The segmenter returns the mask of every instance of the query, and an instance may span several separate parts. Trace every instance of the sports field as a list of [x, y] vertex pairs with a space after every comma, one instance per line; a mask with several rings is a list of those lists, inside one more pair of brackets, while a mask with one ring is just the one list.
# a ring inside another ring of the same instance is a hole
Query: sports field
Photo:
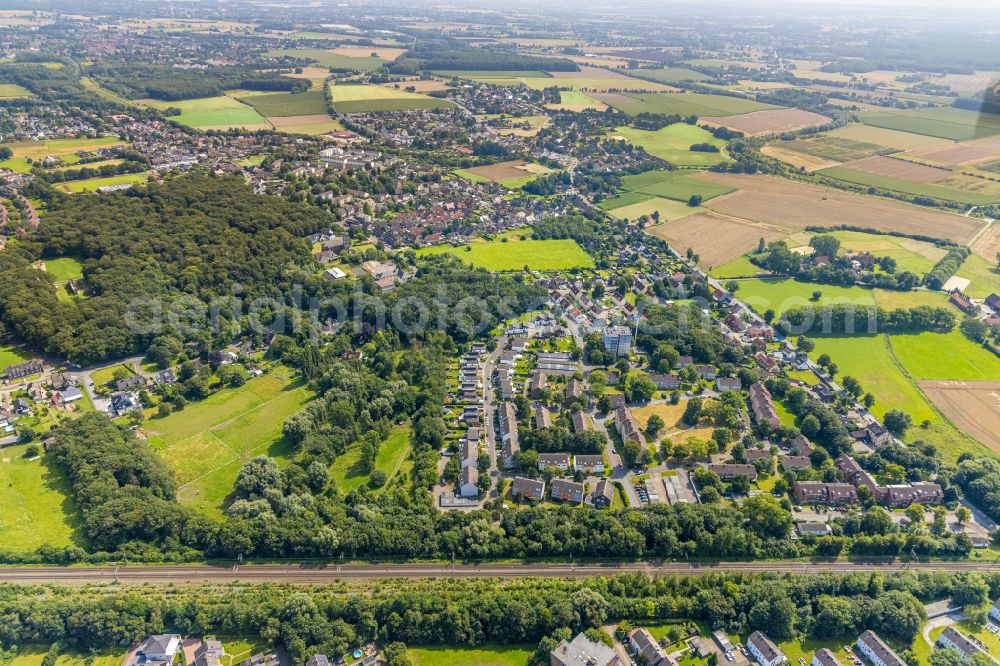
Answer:
[[79, 515], [70, 494], [70, 484], [56, 464], [46, 457], [29, 460], [24, 457], [29, 445], [17, 445], [0, 449], [0, 533], [3, 537], [0, 549], [21, 553], [30, 552], [42, 545], [61, 547], [80, 544], [81, 534], [76, 531], [79, 526]]
[[[725, 141], [715, 137], [708, 131], [696, 126], [685, 123], [675, 123], [656, 131], [643, 130], [630, 127], [619, 127], [610, 134], [610, 138], [624, 140], [634, 145], [642, 147], [646, 152], [678, 166], [709, 167], [728, 161], [725, 153], [721, 152], [725, 145]], [[689, 150], [693, 144], [709, 144], [720, 149], [720, 152], [703, 152]]]
[[[396, 475], [405, 475], [412, 467], [412, 460], [408, 459], [411, 449], [411, 429], [406, 426], [392, 428], [386, 440], [381, 442], [375, 460], [375, 469], [385, 472], [388, 484]], [[340, 492], [345, 493], [356, 490], [369, 482], [370, 475], [364, 472], [360, 465], [360, 446], [356, 444], [350, 447], [342, 455], [335, 459], [330, 468], [330, 478], [336, 485]]]
[[530, 270], [562, 270], [577, 267], [590, 267], [594, 265], [592, 257], [583, 250], [574, 240], [568, 239], [538, 240], [519, 240], [515, 237], [508, 237], [507, 242], [496, 240], [484, 242], [475, 242], [463, 247], [453, 247], [449, 245], [439, 245], [418, 250], [418, 257], [437, 254], [451, 254], [475, 267], [497, 272], [506, 271], [520, 271], [526, 267]]
[[332, 85], [329, 89], [332, 102], [336, 111], [343, 113], [356, 113], [360, 112], [431, 108], [451, 108], [455, 106], [449, 101], [383, 86], [362, 84], [358, 85]]
[[1000, 134], [1000, 115], [980, 113], [948, 107], [950, 108], [889, 109], [872, 112], [863, 112], [859, 114], [860, 119], [868, 125], [957, 141], [962, 141]]
[[693, 115], [701, 117], [714, 116], [727, 116], [763, 110], [781, 108], [774, 105], [759, 103], [752, 100], [736, 97], [698, 93], [621, 94], [613, 93], [594, 94], [595, 98], [630, 115], [641, 113], [678, 114], [686, 116]]
[[227, 497], [232, 491], [237, 474], [243, 463], [256, 455], [263, 454], [278, 458], [280, 464], [291, 452], [291, 447], [282, 437], [282, 425], [284, 420], [299, 410], [310, 397], [310, 390], [290, 378], [290, 371], [284, 368], [276, 368], [269, 373], [249, 380], [244, 386], [233, 389], [223, 389], [164, 418], [150, 418], [144, 427], [151, 445], [158, 449], [174, 471], [179, 485], [178, 498], [184, 504], [195, 507], [212, 517], [221, 517]]
[[202, 129], [225, 129], [242, 127], [248, 129], [270, 129], [271, 125], [251, 106], [224, 95], [219, 96], [178, 101], [140, 100], [143, 104], [162, 110], [173, 107], [181, 110], [180, 115], [170, 117], [175, 121], [193, 128]]

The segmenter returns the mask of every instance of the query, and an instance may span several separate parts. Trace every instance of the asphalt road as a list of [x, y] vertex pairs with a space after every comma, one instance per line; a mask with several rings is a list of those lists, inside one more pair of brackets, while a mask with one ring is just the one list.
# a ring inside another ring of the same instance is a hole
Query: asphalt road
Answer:
[[968, 561], [916, 563], [884, 562], [726, 562], [704, 563], [671, 562], [667, 563], [507, 564], [335, 564], [244, 565], [239, 567], [200, 565], [69, 567], [18, 567], [0, 568], [0, 583], [42, 584], [49, 583], [68, 585], [117, 582], [125, 584], [188, 584], [237, 582], [250, 583], [273, 582], [311, 584], [386, 578], [424, 579], [429, 578], [525, 578], [530, 577], [577, 578], [631, 572], [658, 574], [698, 575], [715, 572], [774, 572], [798, 574], [883, 572], [892, 573], [908, 570], [963, 571], [1000, 572], [1000, 564]]

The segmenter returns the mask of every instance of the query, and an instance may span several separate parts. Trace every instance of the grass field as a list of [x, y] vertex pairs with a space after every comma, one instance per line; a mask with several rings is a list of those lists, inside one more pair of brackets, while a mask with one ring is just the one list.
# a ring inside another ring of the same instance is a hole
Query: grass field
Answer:
[[330, 87], [330, 94], [335, 110], [344, 113], [353, 113], [371, 111], [380, 111], [427, 108], [452, 108], [453, 104], [448, 101], [402, 90], [376, 85], [335, 85]]
[[69, 281], [83, 278], [82, 265], [78, 259], [71, 257], [63, 257], [44, 262], [46, 272], [52, 276], [55, 281], [58, 296], [64, 300], [69, 300], [72, 298], [70, 294], [66, 289], [66, 285]]
[[495, 645], [487, 644], [474, 648], [428, 647], [415, 647], [407, 650], [407, 655], [415, 666], [451, 666], [455, 664], [463, 664], [471, 666], [527, 666], [537, 646], [531, 645]]
[[656, 93], [650, 94], [616, 95], [598, 95], [594, 97], [630, 115], [646, 112], [650, 113], [692, 115], [701, 117], [734, 115], [768, 109], [781, 108], [774, 105], [759, 103], [752, 100], [736, 97], [698, 93]]
[[[762, 278], [739, 280], [738, 297], [760, 313], [772, 308], [778, 314], [792, 307], [802, 305], [818, 305], [823, 306], [841, 303], [851, 303], [862, 306], [876, 304], [886, 309], [894, 309], [924, 305], [945, 305], [946, 296], [940, 292], [920, 291], [911, 291], [907, 292], [878, 289], [870, 289], [858, 286], [845, 287], [836, 285], [826, 285], [807, 282], [800, 282], [790, 278]], [[812, 293], [816, 289], [823, 293], [818, 301], [812, 301]]]
[[30, 552], [42, 545], [57, 547], [80, 545], [82, 536], [77, 530], [79, 526], [79, 515], [70, 494], [70, 484], [57, 466], [46, 457], [27, 460], [24, 455], [28, 445], [16, 445], [0, 450], [0, 531], [3, 537], [0, 549], [15, 552]]
[[74, 163], [80, 159], [74, 154], [79, 151], [92, 151], [100, 148], [127, 144], [116, 137], [99, 137], [97, 138], [72, 138], [37, 141], [21, 142], [6, 144], [13, 152], [13, 157], [7, 160], [0, 161], [0, 168], [7, 168], [20, 173], [29, 173], [32, 166], [27, 159], [39, 160], [47, 156], [57, 156], [61, 158], [67, 163]]
[[4, 345], [0, 347], [0, 371], [4, 370], [10, 365], [34, 358], [32, 354], [17, 347], [10, 345]]
[[978, 298], [984, 298], [993, 293], [1000, 293], [1000, 270], [998, 270], [996, 262], [989, 261], [973, 253], [963, 263], [956, 275], [970, 280], [970, 286], [964, 291], [967, 295]]
[[930, 243], [887, 235], [869, 234], [851, 231], [838, 231], [831, 234], [841, 241], [841, 253], [852, 252], [867, 252], [877, 257], [891, 256], [897, 263], [897, 272], [909, 271], [921, 276], [927, 273], [937, 261], [945, 256], [947, 251]]
[[319, 89], [298, 93], [276, 93], [239, 95], [238, 99], [252, 106], [261, 115], [267, 117], [277, 117], [327, 114], [327, 107], [323, 90]]
[[984, 137], [1000, 133], [1000, 115], [978, 113], [973, 111], [951, 108], [922, 108], [920, 109], [891, 109], [859, 113], [860, 120], [868, 125], [957, 141], [961, 141]]
[[1000, 194], [993, 195], [964, 191], [930, 183], [918, 182], [852, 169], [848, 167], [831, 167], [815, 172], [819, 175], [856, 184], [915, 195], [927, 196], [970, 205], [987, 205], [1000, 201]]
[[[375, 460], [375, 468], [385, 472], [389, 482], [399, 473], [405, 475], [412, 467], [412, 461], [408, 459], [411, 448], [410, 441], [411, 431], [409, 427], [401, 426], [392, 429], [387, 439], [380, 444]], [[368, 483], [369, 475], [360, 467], [360, 445], [353, 445], [333, 462], [330, 468], [330, 477], [343, 494], [357, 489]]]
[[278, 367], [268, 374], [249, 380], [244, 386], [234, 389], [223, 389], [164, 418], [152, 418], [147, 422], [146, 429], [150, 444], [159, 450], [174, 471], [179, 483], [178, 499], [183, 503], [195, 507], [213, 517], [221, 517], [227, 497], [231, 492], [238, 472], [244, 461], [262, 453], [280, 459], [290, 454], [292, 447], [282, 438], [282, 422], [301, 408], [310, 397], [310, 392], [298, 382], [289, 380], [289, 370]]
[[751, 263], [747, 256], [742, 256], [714, 268], [710, 272], [711, 276], [718, 279], [723, 279], [747, 277], [753, 277], [764, 270]]
[[380, 69], [387, 62], [379, 58], [367, 57], [355, 57], [339, 54], [328, 50], [320, 49], [302, 48], [304, 49], [279, 49], [268, 51], [265, 55], [275, 57], [290, 57], [310, 60], [325, 67], [358, 72], [370, 72]]
[[[69, 652], [60, 655], [54, 662], [54, 666], [120, 666], [123, 659], [125, 648], [121, 648], [121, 651], [105, 650], [97, 651], [93, 654], [89, 653]], [[5, 662], [6, 666], [41, 666], [49, 646], [22, 646], [12, 660]]]
[[519, 271], [526, 267], [532, 270], [562, 270], [577, 267], [593, 267], [593, 260], [573, 239], [543, 240], [521, 240], [511, 237], [506, 243], [498, 240], [479, 243], [473, 243], [464, 247], [453, 247], [449, 245], [441, 245], [420, 249], [417, 256], [425, 256], [435, 254], [451, 254], [476, 267], [492, 271]]
[[892, 347], [897, 358], [914, 378], [920, 380], [996, 380], [1000, 375], [1000, 358], [968, 339], [957, 328], [946, 334], [927, 332], [916, 334], [894, 334], [891, 338]]
[[33, 96], [31, 92], [25, 88], [17, 84], [11, 83], [0, 83], [0, 99], [11, 99], [24, 98]]
[[557, 104], [547, 104], [546, 108], [554, 110], [582, 111], [590, 109], [602, 111], [607, 109], [607, 105], [592, 98], [584, 93], [574, 90], [562, 90], [560, 93], [560, 102]]
[[679, 166], [709, 167], [727, 161], [725, 154], [721, 152], [699, 152], [690, 150], [690, 145], [707, 143], [722, 149], [725, 145], [725, 141], [716, 138], [709, 132], [699, 127], [685, 123], [675, 123], [656, 131], [643, 130], [629, 127], [619, 127], [611, 134], [612, 138], [622, 138], [630, 143], [644, 148], [648, 153]]
[[151, 172], [146, 172], [124, 174], [106, 177], [101, 177], [79, 180], [67, 181], [53, 185], [53, 187], [67, 193], [71, 193], [96, 192], [99, 187], [126, 184], [137, 184], [146, 182]]
[[162, 110], [172, 107], [181, 110], [181, 114], [170, 118], [175, 121], [193, 128], [223, 128], [244, 127], [248, 129], [271, 128], [270, 124], [251, 106], [224, 95], [220, 96], [168, 102], [156, 100], [142, 100], [143, 104]]
[[690, 177], [690, 171], [679, 170], [669, 171], [656, 170], [634, 175], [624, 176], [622, 180], [623, 187], [629, 191], [686, 202], [693, 194], [701, 195], [705, 201], [734, 191], [734, 188], [697, 179]]
[[134, 107], [135, 103], [102, 86], [92, 78], [86, 77], [81, 77], [80, 82], [83, 87], [102, 98], [122, 105], [126, 107]]
[[695, 213], [699, 209], [689, 206], [683, 202], [657, 197], [651, 197], [638, 202], [609, 210], [610, 214], [618, 218], [628, 220], [637, 220], [645, 215], [651, 216], [655, 212], [659, 213], [661, 223], [683, 218]]
[[838, 162], [844, 162], [861, 159], [877, 155], [891, 154], [898, 151], [898, 149], [870, 142], [856, 140], [824, 133], [814, 137], [797, 139], [792, 141], [776, 141], [773, 145], [783, 148]]
[[820, 137], [828, 137], [843, 139], [860, 143], [869, 143], [900, 151], [915, 150], [945, 143], [942, 139], [934, 137], [865, 124], [851, 123], [842, 127], [823, 133]]

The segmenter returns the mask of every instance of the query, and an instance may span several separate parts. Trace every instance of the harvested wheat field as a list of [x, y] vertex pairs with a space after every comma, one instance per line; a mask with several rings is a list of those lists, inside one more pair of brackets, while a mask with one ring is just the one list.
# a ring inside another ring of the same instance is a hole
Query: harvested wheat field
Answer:
[[789, 229], [799, 230], [810, 226], [827, 227], [849, 225], [870, 228], [883, 232], [895, 231], [951, 240], [967, 244], [983, 226], [983, 221], [889, 200], [830, 189], [771, 176], [715, 173], [703, 173], [693, 177], [739, 190], [716, 198], [704, 204], [710, 209], [721, 214]]
[[1000, 254], [1000, 223], [992, 223], [970, 246], [974, 253], [993, 262]]
[[773, 144], [761, 147], [761, 152], [765, 155], [779, 160], [796, 168], [800, 168], [810, 172], [832, 167], [841, 166], [840, 162], [781, 147], [782, 146]]
[[375, 47], [367, 46], [343, 45], [333, 49], [328, 49], [328, 52], [348, 57], [360, 58], [369, 57], [376, 57], [388, 61], [394, 61], [407, 51], [405, 48], [396, 48], [385, 46], [379, 46]]
[[318, 114], [314, 115], [308, 115], [277, 117], [269, 118], [276, 130], [294, 133], [316, 135], [344, 129], [340, 123], [326, 114]]
[[983, 91], [997, 83], [1000, 78], [1000, 72], [990, 71], [978, 71], [973, 74], [951, 74], [940, 77], [935, 77], [930, 80], [935, 84], [948, 86], [954, 91], [960, 93], [975, 93]]
[[831, 119], [822, 115], [797, 109], [769, 109], [731, 116], [717, 117], [705, 117], [700, 120], [711, 125], [721, 126], [753, 136], [765, 134], [774, 134], [821, 126], [829, 123]]
[[856, 170], [918, 183], [935, 183], [953, 176], [952, 172], [948, 170], [884, 156], [874, 156], [847, 163], [841, 166]]
[[787, 237], [787, 232], [722, 216], [704, 213], [700, 213], [668, 222], [648, 229], [649, 233], [665, 240], [682, 254], [690, 247], [699, 255], [699, 264], [707, 268], [718, 266], [754, 250], [762, 237], [768, 242]]
[[982, 382], [960, 381], [920, 381], [919, 386], [936, 407], [961, 430], [967, 433], [1000, 455], [1000, 382], [990, 381]]
[[915, 151], [909, 154], [913, 156], [945, 164], [970, 165], [979, 162], [1000, 158], [1000, 138], [994, 137], [983, 139], [957, 143]]

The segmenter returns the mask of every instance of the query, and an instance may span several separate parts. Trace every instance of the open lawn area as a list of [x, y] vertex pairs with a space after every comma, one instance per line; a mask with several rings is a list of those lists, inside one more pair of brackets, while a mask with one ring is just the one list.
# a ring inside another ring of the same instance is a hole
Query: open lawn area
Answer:
[[221, 666], [232, 666], [241, 662], [256, 654], [270, 650], [270, 645], [258, 639], [251, 639], [236, 637], [232, 637], [216, 636], [222, 642], [225, 654], [220, 660]]
[[560, 93], [560, 102], [557, 104], [547, 104], [546, 107], [553, 110], [579, 111], [592, 110], [603, 111], [607, 109], [607, 105], [581, 92], [573, 90], [562, 90]]
[[151, 172], [139, 172], [141, 173], [124, 174], [106, 177], [101, 177], [86, 179], [67, 181], [53, 185], [53, 188], [69, 193], [73, 193], [96, 192], [98, 188], [102, 187], [129, 184], [133, 185], [146, 182]]
[[180, 411], [163, 418], [150, 418], [144, 428], [152, 446], [160, 451], [174, 471], [179, 485], [178, 498], [182, 503], [196, 507], [212, 517], [221, 517], [226, 499], [231, 492], [238, 472], [243, 463], [259, 453], [282, 459], [291, 453], [291, 447], [282, 437], [282, 425], [284, 420], [299, 410], [311, 396], [310, 391], [299, 382], [290, 380], [290, 370], [278, 366], [267, 374], [250, 380], [242, 387], [221, 389], [204, 400], [190, 404]]
[[0, 161], [0, 168], [7, 168], [20, 173], [30, 173], [32, 165], [28, 160], [40, 160], [47, 156], [56, 156], [62, 158], [65, 163], [70, 164], [78, 162], [79, 158], [74, 154], [79, 151], [93, 151], [99, 148], [127, 144], [116, 137], [99, 137], [97, 138], [80, 138], [55, 139], [43, 141], [29, 141], [4, 144], [12, 150], [13, 157], [6, 160]]
[[[675, 442], [682, 442], [691, 437], [702, 439], [709, 438], [714, 428], [709, 427], [692, 427], [680, 420], [686, 408], [686, 402], [681, 402], [676, 405], [664, 402], [633, 408], [632, 412], [639, 426], [645, 431], [649, 418], [655, 413], [663, 419], [665, 425], [656, 440], [669, 439]], [[706, 400], [705, 404], [707, 405], [712, 400]], [[653, 443], [652, 438], [649, 443]]]
[[111, 383], [114, 378], [115, 373], [120, 369], [126, 372], [130, 375], [135, 375], [135, 370], [131, 365], [126, 363], [121, 363], [104, 367], [91, 373], [91, 380], [96, 388]]
[[[908, 308], [920, 305], [945, 305], [946, 297], [943, 293], [920, 290], [910, 291], [898, 291], [879, 289], [870, 289], [858, 286], [847, 287], [798, 281], [791, 278], [753, 278], [739, 281], [738, 297], [760, 313], [772, 308], [778, 314], [794, 306], [811, 305], [825, 306], [843, 303], [852, 303], [860, 306], [875, 304], [886, 309]], [[818, 301], [812, 300], [812, 293], [817, 290], [822, 293]]]
[[24, 457], [28, 445], [17, 445], [0, 449], [0, 529], [4, 549], [16, 552], [30, 552], [42, 545], [58, 547], [81, 544], [82, 535], [78, 533], [79, 515], [70, 494], [70, 484], [52, 459], [46, 456], [29, 460]]
[[692, 177], [695, 172], [688, 170], [675, 170], [671, 171], [658, 170], [624, 176], [622, 180], [623, 187], [630, 192], [637, 192], [647, 195], [672, 199], [686, 203], [692, 195], [699, 195], [706, 201], [719, 196], [733, 192], [734, 188]]
[[8, 344], [0, 346], [0, 371], [4, 370], [9, 366], [33, 358], [33, 355], [29, 352], [13, 345]]
[[698, 212], [697, 207], [689, 206], [683, 202], [657, 197], [650, 197], [638, 202], [609, 210], [610, 214], [620, 219], [629, 220], [637, 220], [645, 215], [651, 218], [654, 213], [659, 213], [659, 219], [661, 223], [683, 218]]
[[[411, 429], [407, 426], [399, 426], [392, 429], [385, 441], [381, 442], [375, 460], [375, 469], [385, 472], [387, 479], [387, 484], [391, 484], [394, 480], [405, 479], [407, 473], [412, 467], [412, 462], [409, 458], [411, 447]], [[354, 444], [333, 462], [330, 468], [330, 477], [341, 492], [346, 493], [357, 489], [368, 483], [370, 475], [363, 470], [360, 463], [360, 444]]]
[[436, 108], [450, 108], [454, 105], [449, 101], [403, 90], [377, 85], [353, 84], [329, 86], [330, 96], [335, 109], [342, 113], [352, 113], [372, 111], [387, 111], [409, 109]]
[[957, 328], [948, 333], [925, 332], [917, 334], [893, 334], [890, 338], [893, 351], [898, 359], [912, 376], [919, 380], [995, 380], [1000, 378], [1000, 358], [968, 339]]
[[491, 271], [519, 271], [527, 267], [531, 270], [562, 270], [577, 267], [593, 267], [593, 259], [573, 239], [535, 240], [518, 240], [514, 237], [509, 237], [506, 243], [499, 240], [471, 244], [463, 247], [453, 247], [449, 245], [439, 245], [419, 250], [417, 255], [424, 256], [434, 254], [451, 254], [478, 268], [484, 268]]
[[455, 664], [461, 664], [465, 666], [526, 666], [537, 646], [531, 645], [495, 645], [487, 644], [474, 648], [426, 647], [415, 647], [407, 650], [407, 655], [415, 666], [451, 666]]
[[168, 102], [148, 99], [142, 100], [143, 104], [162, 110], [173, 107], [181, 110], [181, 114], [170, 118], [186, 126], [201, 129], [223, 129], [243, 127], [247, 129], [270, 129], [271, 125], [251, 106], [224, 95], [219, 96]]
[[897, 272], [910, 271], [921, 277], [929, 271], [935, 263], [946, 255], [946, 250], [931, 243], [887, 235], [862, 233], [853, 231], [836, 231], [831, 234], [841, 241], [841, 254], [861, 252], [867, 252], [877, 257], [889, 256], [895, 260], [897, 265]]
[[11, 83], [0, 83], [0, 99], [13, 99], [31, 97], [33, 96], [31, 92], [25, 88], [17, 84]]
[[1000, 270], [998, 270], [996, 262], [987, 260], [975, 254], [971, 254], [966, 259], [955, 275], [971, 280], [965, 292], [969, 297], [984, 298], [993, 293], [1000, 293]]
[[716, 138], [708, 131], [696, 126], [685, 123], [675, 123], [656, 131], [645, 130], [628, 127], [619, 127], [610, 134], [611, 138], [620, 139], [643, 148], [649, 153], [678, 166], [708, 167], [727, 161], [725, 154], [721, 152], [703, 152], [690, 150], [691, 146], [697, 144], [709, 144], [721, 150], [725, 145], [725, 141]]
[[725, 279], [747, 277], [752, 277], [764, 271], [755, 265], [745, 256], [742, 256], [714, 268], [710, 272], [711, 276], [718, 279]]
[[[68, 652], [61, 654], [54, 662], [53, 666], [121, 666], [126, 648], [121, 648], [120, 651], [110, 650], [102, 650], [92, 654], [88, 653]], [[6, 662], [7, 666], [42, 666], [49, 646], [22, 646], [10, 662]]]

